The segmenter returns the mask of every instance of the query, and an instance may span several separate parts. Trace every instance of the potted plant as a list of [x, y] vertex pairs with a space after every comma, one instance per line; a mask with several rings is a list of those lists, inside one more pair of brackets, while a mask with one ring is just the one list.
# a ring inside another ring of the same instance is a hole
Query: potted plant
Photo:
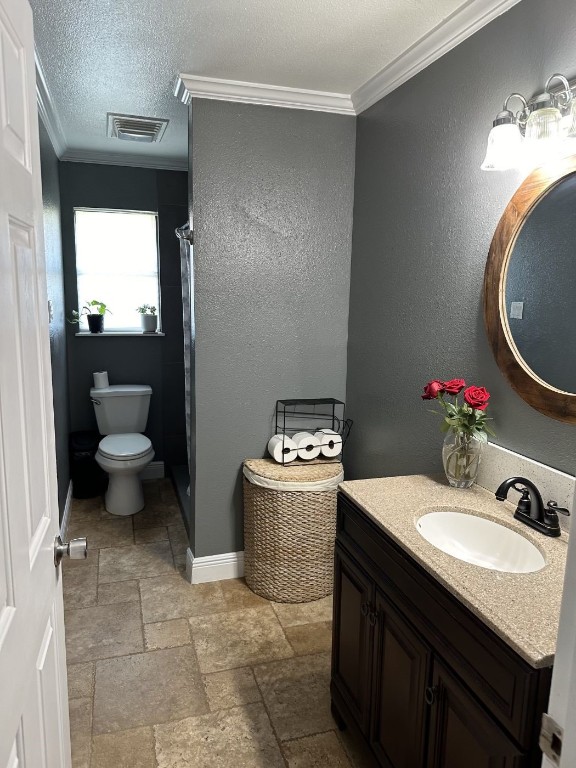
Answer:
[[146, 304], [139, 306], [136, 311], [141, 315], [141, 321], [143, 333], [156, 333], [158, 320], [156, 313], [157, 311], [156, 307]]
[[84, 304], [80, 311], [73, 310], [67, 322], [74, 323], [80, 323], [82, 316], [86, 315], [90, 333], [102, 333], [104, 326], [104, 316], [106, 312], [111, 313], [106, 304], [98, 300], [90, 300]]

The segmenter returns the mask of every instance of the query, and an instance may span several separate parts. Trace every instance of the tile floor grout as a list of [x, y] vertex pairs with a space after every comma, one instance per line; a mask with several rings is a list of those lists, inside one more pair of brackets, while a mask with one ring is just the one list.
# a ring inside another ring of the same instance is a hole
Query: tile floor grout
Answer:
[[256, 676], [254, 670], [254, 666], [250, 667], [256, 686], [260, 694], [264, 709], [270, 722], [271, 728], [274, 735], [278, 744], [285, 768], [290, 768], [284, 752], [282, 748], [282, 744], [271, 716], [269, 709], [266, 704], [263, 693], [259, 684]]
[[[304, 605], [283, 604], [283, 609], [253, 594], [241, 580], [189, 586], [177, 564], [177, 549], [183, 546], [184, 528], [173, 492], [165, 480], [146, 484], [147, 505], [136, 529], [134, 516], [130, 520], [131, 544], [114, 545], [114, 538], [129, 539], [128, 525], [106, 514], [100, 501], [73, 503], [71, 521], [105, 546], [95, 546], [96, 553], [88, 568], [96, 568], [95, 585], [78, 567], [63, 570], [67, 596], [69, 667], [75, 667], [76, 685], [70, 707], [81, 714], [89, 703], [90, 733], [82, 735], [81, 719], [70, 717], [74, 743], [73, 768], [103, 768], [117, 764], [130, 768], [228, 768], [227, 755], [230, 748], [241, 750], [241, 768], [362, 768], [363, 764], [355, 761], [329, 713], [329, 623], [331, 606], [329, 598]], [[164, 528], [167, 539], [145, 539], [138, 544], [136, 532]], [[92, 584], [87, 598], [81, 588], [88, 582]], [[115, 589], [129, 582], [135, 582], [135, 588]], [[207, 739], [218, 747], [206, 753]], [[101, 562], [100, 550], [113, 550]]]

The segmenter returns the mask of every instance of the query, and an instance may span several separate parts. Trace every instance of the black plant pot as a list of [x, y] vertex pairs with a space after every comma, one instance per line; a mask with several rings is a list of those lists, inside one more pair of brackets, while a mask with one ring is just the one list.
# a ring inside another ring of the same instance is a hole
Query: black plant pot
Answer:
[[88, 314], [87, 317], [89, 329], [91, 333], [103, 333], [104, 316], [100, 314]]

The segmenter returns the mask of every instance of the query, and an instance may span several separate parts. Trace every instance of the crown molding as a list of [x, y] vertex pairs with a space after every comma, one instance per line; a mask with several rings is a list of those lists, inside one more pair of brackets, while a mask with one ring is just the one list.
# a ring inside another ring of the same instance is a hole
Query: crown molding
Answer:
[[59, 159], [64, 162], [88, 163], [134, 167], [138, 167], [161, 170], [167, 170], [188, 171], [188, 164], [187, 160], [169, 159], [156, 157], [129, 155], [89, 150], [80, 150], [66, 149]]
[[56, 155], [60, 158], [66, 149], [66, 142], [63, 129], [59, 118], [47, 84], [41, 60], [38, 51], [35, 46], [36, 89], [36, 93], [38, 112], [41, 119], [47, 132]]
[[381, 70], [353, 92], [351, 98], [356, 114], [359, 114], [414, 76], [493, 20], [517, 4], [521, 0], [470, 0], [423, 37], [409, 49]]
[[185, 74], [180, 74], [176, 82], [175, 95], [185, 104], [189, 104], [192, 98], [199, 98], [308, 110], [351, 115], [356, 115], [350, 96], [346, 94], [325, 92], [272, 85], [214, 78]]

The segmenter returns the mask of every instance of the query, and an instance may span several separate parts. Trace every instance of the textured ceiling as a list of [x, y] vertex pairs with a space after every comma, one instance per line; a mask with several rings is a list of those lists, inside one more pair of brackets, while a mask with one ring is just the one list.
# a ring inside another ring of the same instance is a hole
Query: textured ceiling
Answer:
[[[187, 109], [173, 95], [176, 74], [181, 73], [349, 94], [469, 0], [243, 0], [98, 0], [31, 0], [35, 21], [36, 43], [54, 105], [61, 123], [69, 151], [118, 152], [152, 156], [169, 163], [187, 158]], [[160, 145], [130, 144], [106, 137], [106, 114], [110, 111], [170, 119], [170, 124]]]

